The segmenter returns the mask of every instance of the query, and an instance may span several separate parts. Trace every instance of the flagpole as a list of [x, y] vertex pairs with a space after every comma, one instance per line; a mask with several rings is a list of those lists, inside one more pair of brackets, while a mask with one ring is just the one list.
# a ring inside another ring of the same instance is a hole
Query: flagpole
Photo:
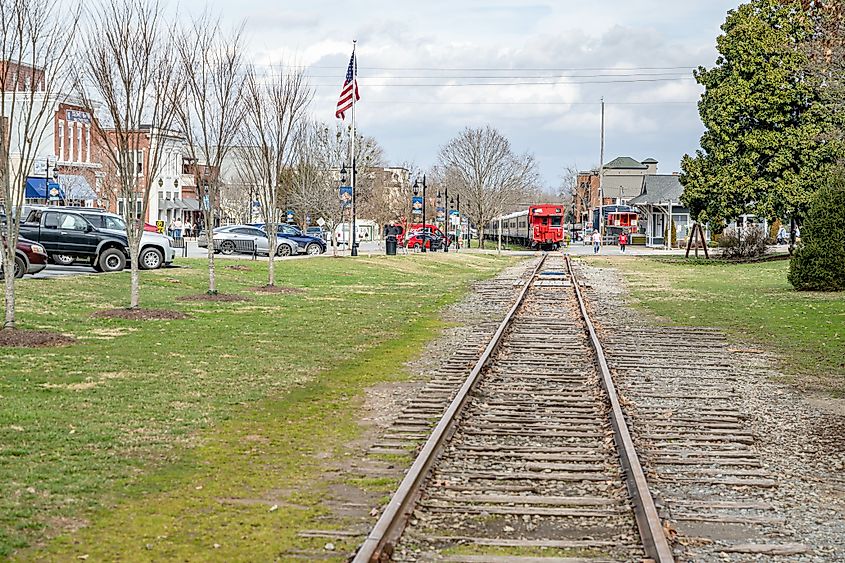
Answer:
[[351, 220], [351, 256], [358, 256], [356, 234], [356, 155], [355, 151], [356, 135], [355, 105], [357, 90], [357, 62], [355, 55], [357, 40], [353, 40], [353, 53], [352, 96], [351, 95], [352, 105], [351, 109], [352, 115], [352, 120], [351, 159], [352, 164], [351, 177], [352, 199]]

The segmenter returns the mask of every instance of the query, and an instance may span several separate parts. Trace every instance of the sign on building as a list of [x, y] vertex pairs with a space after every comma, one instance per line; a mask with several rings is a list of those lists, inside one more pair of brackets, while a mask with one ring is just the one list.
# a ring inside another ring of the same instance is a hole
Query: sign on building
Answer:
[[78, 122], [87, 124], [91, 123], [90, 113], [78, 110], [66, 110], [66, 120], [69, 122]]

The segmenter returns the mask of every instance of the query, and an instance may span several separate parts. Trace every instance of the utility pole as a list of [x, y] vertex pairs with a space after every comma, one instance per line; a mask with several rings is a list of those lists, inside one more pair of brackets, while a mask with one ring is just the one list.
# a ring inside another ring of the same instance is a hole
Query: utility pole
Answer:
[[600, 153], [599, 180], [599, 215], [598, 219], [599, 223], [599, 230], [603, 241], [605, 233], [603, 218], [603, 168], [604, 160], [605, 138], [605, 104], [603, 96], [601, 99], [601, 140]]

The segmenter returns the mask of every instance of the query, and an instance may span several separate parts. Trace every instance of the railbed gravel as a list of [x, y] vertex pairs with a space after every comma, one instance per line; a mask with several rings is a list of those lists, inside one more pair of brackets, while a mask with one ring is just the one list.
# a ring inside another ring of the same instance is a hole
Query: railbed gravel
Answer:
[[[809, 396], [792, 387], [775, 381], [781, 374], [776, 368], [776, 357], [759, 350], [760, 345], [736, 341], [728, 338], [728, 355], [720, 358], [728, 363], [732, 389], [738, 397], [736, 408], [748, 417], [744, 422], [754, 436], [753, 448], [764, 467], [776, 481], [776, 487], [765, 489], [761, 500], [773, 504], [776, 516], [785, 518], [785, 523], [765, 529], [764, 536], [747, 543], [801, 543], [812, 548], [808, 553], [777, 556], [745, 553], [735, 554], [720, 552], [717, 546], [693, 546], [676, 552], [679, 561], [845, 561], [845, 424], [845, 404], [844, 400]], [[594, 267], [581, 263], [577, 269], [590, 287], [589, 298], [592, 312], [604, 335], [624, 330], [628, 327], [666, 327], [666, 322], [632, 306], [624, 278], [616, 269]], [[671, 390], [682, 384], [679, 372], [661, 368], [662, 388]], [[627, 388], [623, 378], [618, 384], [623, 394]], [[700, 494], [707, 494], [707, 487], [699, 487]], [[678, 347], [683, 348], [684, 341], [679, 338]], [[745, 494], [740, 487], [738, 496]], [[677, 373], [678, 381], [671, 381]]]

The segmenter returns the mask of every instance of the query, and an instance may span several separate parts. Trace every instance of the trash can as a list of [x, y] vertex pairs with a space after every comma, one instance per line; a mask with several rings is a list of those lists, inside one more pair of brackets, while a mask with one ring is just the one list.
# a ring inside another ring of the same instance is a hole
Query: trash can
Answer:
[[385, 245], [386, 255], [393, 256], [397, 255], [397, 237], [390, 234], [385, 241]]

